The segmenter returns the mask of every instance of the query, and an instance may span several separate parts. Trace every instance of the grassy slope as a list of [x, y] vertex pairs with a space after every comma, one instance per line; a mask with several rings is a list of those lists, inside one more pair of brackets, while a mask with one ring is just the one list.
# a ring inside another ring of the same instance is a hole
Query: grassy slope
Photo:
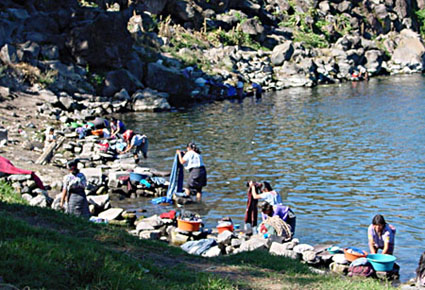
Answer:
[[385, 285], [372, 280], [358, 281], [332, 276], [322, 276], [311, 273], [306, 266], [296, 261], [273, 256], [265, 252], [254, 252], [211, 259], [189, 256], [178, 248], [169, 246], [161, 242], [145, 241], [132, 237], [122, 230], [110, 226], [98, 225], [48, 209], [43, 209], [29, 206], [17, 196], [9, 186], [0, 182], [0, 251], [1, 255], [0, 274], [4, 281], [20, 288], [27, 286], [31, 288], [60, 289], [77, 289], [81, 288], [100, 289], [235, 289], [239, 288], [278, 289], [282, 288], [289, 289], [387, 289]]

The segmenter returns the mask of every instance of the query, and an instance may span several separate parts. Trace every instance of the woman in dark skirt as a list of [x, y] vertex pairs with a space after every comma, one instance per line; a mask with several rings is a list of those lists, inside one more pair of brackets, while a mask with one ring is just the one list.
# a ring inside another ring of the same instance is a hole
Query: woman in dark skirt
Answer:
[[188, 186], [185, 190], [187, 195], [195, 195], [196, 193], [197, 200], [201, 200], [202, 194], [202, 188], [207, 185], [207, 174], [205, 166], [199, 149], [195, 143], [191, 142], [187, 144], [187, 152], [182, 156], [180, 149], [176, 151], [179, 157], [180, 164], [181, 162], [189, 172], [189, 177], [187, 182], [187, 186]]
[[78, 162], [75, 160], [68, 162], [67, 166], [70, 173], [64, 177], [62, 194], [61, 198], [60, 205], [63, 209], [65, 201], [67, 202], [66, 212], [78, 216], [89, 218], [90, 214], [85, 192], [86, 182], [87, 184], [85, 175], [78, 170], [77, 166]]

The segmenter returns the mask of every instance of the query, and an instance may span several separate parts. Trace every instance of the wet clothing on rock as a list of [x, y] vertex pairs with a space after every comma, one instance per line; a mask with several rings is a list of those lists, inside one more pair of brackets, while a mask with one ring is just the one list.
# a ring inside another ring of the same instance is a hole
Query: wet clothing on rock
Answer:
[[89, 218], [90, 216], [87, 199], [86, 200], [85, 189], [87, 183], [85, 175], [81, 173], [76, 174], [69, 174], [64, 177], [63, 184], [64, 188], [67, 192], [67, 199], [68, 197], [67, 203], [68, 203], [66, 212], [72, 214]]
[[190, 254], [199, 255], [201, 255], [209, 249], [217, 244], [216, 240], [211, 238], [209, 239], [205, 239], [194, 241], [189, 241], [182, 245], [181, 248], [186, 252]]
[[372, 224], [371, 224], [368, 229], [368, 237], [369, 241], [373, 241], [374, 245], [377, 249], [383, 249], [384, 247], [385, 241], [389, 243], [388, 253], [392, 254], [394, 250], [395, 238], [396, 228], [390, 224], [386, 224], [381, 236], [375, 231]]

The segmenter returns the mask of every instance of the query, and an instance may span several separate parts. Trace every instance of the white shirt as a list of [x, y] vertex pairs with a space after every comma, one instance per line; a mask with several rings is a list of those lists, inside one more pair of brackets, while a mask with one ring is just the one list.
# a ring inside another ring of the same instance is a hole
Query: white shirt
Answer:
[[202, 166], [204, 166], [203, 160], [201, 155], [192, 150], [187, 152], [184, 154], [183, 159], [185, 162], [184, 167], [188, 170], [192, 168], [198, 168]]

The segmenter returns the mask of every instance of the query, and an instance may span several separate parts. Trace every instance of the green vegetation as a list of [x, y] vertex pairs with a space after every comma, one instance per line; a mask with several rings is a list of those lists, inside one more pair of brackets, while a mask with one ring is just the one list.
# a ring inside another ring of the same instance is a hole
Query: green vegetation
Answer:
[[0, 251], [3, 257], [0, 266], [0, 276], [5, 282], [20, 288], [67, 289], [243, 289], [283, 288], [291, 289], [388, 289], [387, 285], [374, 280], [356, 280], [330, 275], [324, 276], [311, 273], [307, 266], [296, 261], [271, 255], [264, 251], [258, 251], [209, 259], [188, 255], [179, 249], [160, 242], [140, 240], [127, 234], [124, 230], [110, 226], [96, 224], [49, 209], [27, 206], [7, 183], [0, 183]]
[[421, 9], [421, 10], [416, 11], [416, 15], [420, 26], [420, 32], [423, 38], [425, 35], [425, 9]]

